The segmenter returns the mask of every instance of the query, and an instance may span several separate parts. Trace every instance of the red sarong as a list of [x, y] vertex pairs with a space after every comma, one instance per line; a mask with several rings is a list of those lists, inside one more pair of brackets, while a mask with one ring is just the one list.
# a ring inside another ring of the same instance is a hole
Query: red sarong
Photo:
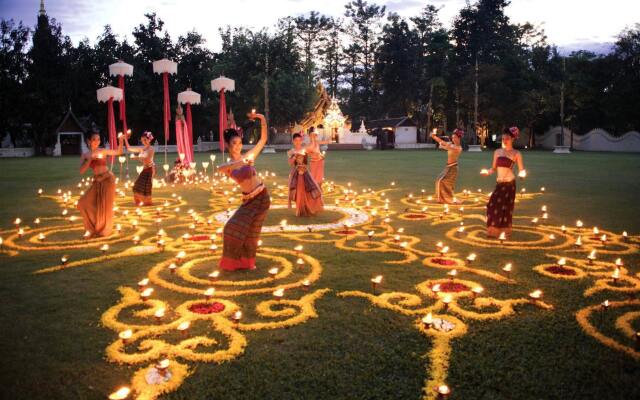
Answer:
[[516, 185], [515, 180], [508, 182], [498, 182], [491, 196], [487, 205], [487, 235], [493, 237], [498, 237], [503, 231], [508, 237], [512, 232], [512, 221], [516, 195]]

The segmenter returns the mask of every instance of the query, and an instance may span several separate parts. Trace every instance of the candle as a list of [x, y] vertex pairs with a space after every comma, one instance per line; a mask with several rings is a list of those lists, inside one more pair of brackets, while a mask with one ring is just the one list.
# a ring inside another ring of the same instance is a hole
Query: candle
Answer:
[[465, 227], [464, 226], [460, 226], [457, 230], [458, 235], [459, 234], [463, 234], [465, 230]]
[[443, 246], [440, 250], [440, 254], [441, 256], [445, 256], [448, 251], [449, 251], [449, 247], [447, 246]]
[[566, 258], [563, 257], [558, 260], [558, 266], [562, 268], [566, 265]]
[[520, 170], [518, 176], [523, 179], [526, 178], [527, 174], [526, 170], [522, 169], [524, 170]]
[[426, 316], [422, 318], [422, 322], [424, 325], [425, 329], [429, 329], [431, 328], [433, 324], [433, 319], [432, 314], [430, 311]]
[[184, 260], [186, 256], [186, 252], [185, 251], [181, 251], [175, 256], [176, 262], [179, 266]]
[[583, 222], [581, 220], [577, 220], [576, 223], [576, 227], [578, 228], [582, 228], [583, 226]]
[[145, 301], [150, 297], [154, 290], [153, 288], [147, 288], [143, 290], [140, 295], [143, 301]]
[[562, 233], [566, 233], [567, 228], [566, 227], [565, 225], [562, 225], [561, 228]]
[[447, 274], [448, 276], [449, 274], [451, 281], [452, 279], [452, 282], [457, 274], [457, 270], [455, 269], [450, 270]]
[[628, 239], [628, 235], [627, 231], [623, 231], [622, 236], [623, 236], [623, 240], [626, 242]]
[[24, 234], [24, 229], [22, 228], [21, 227], [18, 231], [18, 235], [21, 239]]
[[294, 247], [294, 249], [298, 255], [302, 252], [303, 248], [303, 246], [302, 245], [298, 245]]
[[160, 307], [154, 314], [154, 318], [155, 316], [156, 320], [159, 320], [163, 318], [165, 314], [165, 309], [164, 307]]
[[162, 250], [164, 250], [165, 242], [165, 240], [163, 239], [161, 239], [157, 241], [157, 246]]
[[467, 263], [470, 264], [476, 259], [476, 254], [474, 253], [472, 253], [468, 255], [466, 259]]
[[512, 263], [507, 263], [502, 269], [505, 273], [506, 271], [507, 276], [509, 276], [512, 270]]
[[100, 250], [104, 253], [106, 253], [109, 249], [109, 245], [107, 244], [103, 244], [105, 245], [101, 246]]
[[136, 246], [140, 241], [140, 237], [137, 235], [135, 235], [132, 240], [133, 240], [133, 242]]
[[123, 344], [126, 344], [128, 340], [129, 339], [131, 338], [133, 333], [131, 329], [126, 329], [128, 330], [122, 331], [119, 334], [119, 338], [122, 340]]
[[603, 234], [600, 238], [600, 240], [603, 246], [606, 244], [607, 239], [607, 235], [605, 234]]
[[484, 288], [480, 286], [479, 286], [472, 288], [472, 292], [474, 296], [475, 297], [481, 294], [484, 290]]
[[602, 307], [605, 311], [609, 309], [610, 304], [609, 300], [605, 300], [602, 304]]
[[148, 277], [143, 279], [138, 282], [139, 291], [140, 290], [144, 290], [144, 288], [148, 285], [149, 281]]
[[432, 286], [431, 289], [434, 294], [436, 294], [441, 291], [441, 286], [440, 284], [436, 284]]
[[452, 295], [448, 294], [446, 295], [445, 295], [442, 301], [444, 305], [445, 310], [448, 309], [449, 304], [451, 303], [453, 299]]
[[505, 232], [501, 232], [499, 236], [499, 240], [501, 244], [506, 240], [506, 234]]
[[450, 388], [446, 385], [443, 384], [443, 385], [438, 386], [437, 391], [439, 400], [440, 399], [445, 399], [449, 396], [451, 392]]
[[233, 314], [232, 319], [235, 324], [238, 324], [242, 317], [242, 312], [239, 310]]
[[483, 168], [482, 170], [481, 168], [480, 174], [483, 175], [489, 175], [489, 170], [485, 168]]
[[187, 332], [190, 326], [190, 321], [184, 321], [178, 325], [176, 329], [184, 335], [186, 335]]
[[217, 270], [215, 270], [208, 275], [210, 279], [215, 281], [219, 276], [220, 272]]
[[127, 398], [131, 390], [127, 387], [121, 387], [121, 388], [117, 390], [117, 391], [110, 394], [108, 398], [110, 400], [123, 400]]
[[617, 282], [620, 277], [620, 268], [616, 268], [612, 274], [611, 276], [614, 281], [614, 283], [618, 283]]
[[595, 236], [599, 235], [599, 229], [596, 227], [594, 227], [593, 230], [593, 235]]
[[34, 221], [34, 224], [39, 225], [41, 221], [40, 222], [40, 218], [36, 218]]
[[274, 267], [270, 269], [269, 268], [268, 272], [271, 276], [271, 278], [275, 278], [279, 271], [280, 270], [276, 267]]
[[215, 293], [215, 288], [210, 287], [204, 291], [204, 295], [207, 300], [210, 300], [213, 296]]
[[588, 256], [587, 257], [589, 261], [589, 264], [592, 265], [594, 260], [596, 259], [596, 250], [592, 250]]
[[272, 293], [274, 297], [278, 300], [281, 300], [284, 295], [284, 288], [281, 288], [277, 289]]
[[578, 237], [575, 242], [575, 246], [577, 247], [581, 247], [582, 245], [582, 241], [581, 236], [578, 236]]
[[304, 260], [302, 258], [298, 258], [296, 262], [297, 266], [301, 268], [304, 266]]
[[16, 218], [14, 221], [14, 225], [16, 225], [16, 227], [20, 225], [22, 221], [21, 220], [20, 218]]
[[309, 279], [305, 279], [302, 283], [304, 290], [308, 290], [310, 286], [310, 281]]
[[38, 240], [42, 242], [43, 241], [44, 241], [46, 237], [45, 236], [43, 233], [40, 233], [38, 236]]
[[37, 195], [42, 195], [43, 193], [43, 189], [41, 188], [39, 188], [37, 193], [39, 194]]
[[209, 249], [211, 252], [215, 252], [218, 248], [219, 247], [215, 244], [211, 244], [209, 247]]
[[529, 293], [529, 297], [534, 301], [539, 300], [542, 296], [542, 291], [540, 290], [534, 290], [533, 292]]
[[371, 240], [374, 235], [374, 231], [369, 231], [367, 234], [369, 240], [371, 241]]

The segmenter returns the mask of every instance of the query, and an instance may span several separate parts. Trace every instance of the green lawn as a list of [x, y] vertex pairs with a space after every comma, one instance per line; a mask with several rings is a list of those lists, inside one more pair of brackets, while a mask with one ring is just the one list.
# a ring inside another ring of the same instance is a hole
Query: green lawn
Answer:
[[[313, 289], [331, 289], [314, 303], [318, 317], [287, 328], [241, 332], [248, 342], [244, 353], [223, 364], [187, 361], [192, 373], [177, 390], [162, 397], [168, 399], [421, 399], [425, 380], [429, 378], [432, 339], [422, 334], [413, 323], [422, 316], [408, 316], [377, 306], [363, 298], [337, 296], [342, 291], [371, 292], [371, 277], [383, 273], [385, 281], [377, 293], [397, 291], [416, 294], [415, 285], [426, 280], [446, 278], [446, 270], [424, 267], [422, 254], [407, 264], [389, 264], [384, 262], [403, 258], [395, 253], [343, 251], [330, 242], [304, 243], [305, 253], [317, 259], [323, 270]], [[446, 239], [445, 233], [459, 224], [449, 223], [431, 225], [430, 221], [402, 221], [392, 215], [392, 227], [405, 227], [405, 234], [421, 240], [414, 248], [432, 253], [436, 241], [444, 240], [461, 258], [474, 251], [479, 259], [476, 268], [497, 273], [506, 262], [514, 263], [513, 284], [506, 284], [471, 273], [460, 276], [483, 285], [490, 296], [500, 299], [526, 298], [531, 289], [541, 289], [552, 311], [526, 304], [515, 307], [515, 314], [500, 320], [481, 321], [459, 317], [468, 327], [467, 334], [452, 340], [446, 383], [453, 389], [450, 399], [640, 399], [640, 358], [604, 345], [582, 330], [574, 315], [579, 309], [605, 301], [631, 301], [639, 298], [640, 286], [623, 292], [605, 290], [588, 297], [582, 293], [597, 280], [591, 277], [573, 281], [548, 278], [532, 270], [535, 265], [551, 262], [545, 253], [583, 259], [588, 252], [537, 249], [525, 250], [474, 246]], [[108, 362], [105, 348], [117, 339], [117, 333], [101, 325], [101, 315], [120, 301], [119, 286], [133, 287], [157, 263], [171, 259], [173, 252], [120, 258], [46, 274], [33, 275], [34, 271], [57, 264], [61, 254], [70, 254], [72, 261], [101, 255], [94, 249], [23, 251], [14, 256], [0, 252], [0, 382], [4, 399], [103, 399], [119, 386], [128, 385], [134, 372], [152, 362], [129, 366]], [[549, 225], [574, 225], [577, 219], [617, 235], [625, 229], [631, 236], [640, 234], [640, 156], [633, 154], [577, 153], [559, 156], [546, 152], [525, 152], [524, 159], [529, 175], [524, 184], [529, 193], [545, 186], [545, 194], [516, 204], [516, 215], [539, 216], [542, 205], [549, 207]], [[349, 181], [355, 190], [390, 188], [390, 208], [400, 214], [407, 206], [399, 200], [409, 193], [433, 192], [433, 183], [445, 162], [445, 153], [430, 151], [334, 151], [327, 154], [327, 177], [346, 187]], [[59, 216], [61, 209], [55, 201], [35, 195], [38, 187], [53, 195], [58, 188], [77, 190], [79, 159], [64, 158], [0, 159], [0, 236], [7, 239], [16, 216], [29, 224], [38, 216], [46, 227], [64, 223], [43, 218]], [[462, 154], [457, 189], [492, 191], [494, 180], [479, 176], [480, 168], [490, 166], [490, 152]], [[640, 348], [614, 325], [622, 313], [640, 311], [637, 303], [597, 313], [590, 321], [604, 334], [638, 353]], [[200, 189], [157, 189], [158, 196], [168, 197], [175, 191], [187, 201], [181, 212], [190, 208], [209, 216], [211, 193]], [[227, 298], [241, 306], [247, 323], [270, 321], [254, 312], [255, 305], [271, 297], [268, 292]], [[628, 254], [601, 254], [598, 259], [609, 261], [622, 257], [630, 282], [640, 278], [638, 242]], [[282, 185], [289, 170], [283, 153], [261, 155], [256, 167], [276, 172]], [[292, 249], [298, 242], [285, 235], [273, 234], [264, 237], [266, 247]], [[196, 297], [156, 287], [155, 297], [176, 305]], [[288, 210], [275, 210], [266, 222], [275, 225], [282, 219], [299, 222]], [[258, 271], [229, 274], [231, 281], [267, 276], [259, 263]], [[200, 325], [194, 332], [210, 335], [224, 344], [225, 337]], [[339, 219], [338, 213], [327, 213], [310, 222], [324, 223]], [[191, 271], [202, 275], [214, 268], [214, 262]], [[130, 243], [116, 243], [110, 251], [124, 251]], [[294, 288], [286, 296], [295, 299], [306, 293]], [[640, 317], [630, 320], [631, 328], [640, 331]], [[173, 333], [164, 339], [174, 344], [182, 339]], [[527, 234], [515, 232], [514, 239], [531, 240]], [[479, 220], [465, 219], [465, 225], [481, 224]], [[339, 238], [324, 231], [323, 239]], [[180, 236], [186, 229], [174, 229], [174, 236]], [[460, 304], [474, 309], [468, 298]], [[198, 153], [197, 158], [203, 162], [209, 156]]]

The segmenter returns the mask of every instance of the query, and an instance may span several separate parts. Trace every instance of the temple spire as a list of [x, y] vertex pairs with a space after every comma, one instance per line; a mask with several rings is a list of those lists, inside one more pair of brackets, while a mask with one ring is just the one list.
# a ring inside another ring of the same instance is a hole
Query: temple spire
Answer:
[[44, 5], [44, 0], [41, 0], [40, 3], [39, 15], [44, 16], [46, 13]]

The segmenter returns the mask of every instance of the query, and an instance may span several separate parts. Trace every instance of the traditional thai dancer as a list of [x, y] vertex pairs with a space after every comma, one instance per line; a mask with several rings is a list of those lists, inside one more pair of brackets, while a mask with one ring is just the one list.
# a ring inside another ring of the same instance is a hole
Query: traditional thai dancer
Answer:
[[125, 138], [126, 149], [130, 152], [138, 154], [138, 158], [143, 165], [143, 169], [136, 180], [133, 187], [134, 197], [134, 201], [136, 205], [143, 205], [148, 206], [153, 204], [152, 199], [152, 195], [153, 177], [155, 176], [154, 151], [153, 147], [151, 145], [154, 139], [153, 133], [147, 131], [142, 134], [141, 141], [143, 147], [131, 147], [128, 142], [128, 134]]
[[288, 162], [291, 167], [291, 171], [289, 175], [289, 199], [288, 205], [290, 209], [293, 201], [296, 205], [296, 216], [312, 216], [322, 211], [323, 207], [322, 195], [320, 188], [311, 175], [308, 169], [309, 159], [308, 155], [302, 145], [302, 136], [297, 133], [293, 135], [294, 148], [288, 152]]
[[223, 255], [219, 265], [223, 270], [256, 269], [255, 260], [258, 242], [263, 223], [271, 202], [269, 194], [266, 187], [256, 173], [253, 163], [262, 150], [267, 141], [268, 134], [265, 119], [262, 114], [256, 114], [254, 109], [248, 116], [252, 120], [259, 119], [261, 123], [261, 137], [253, 148], [242, 155], [242, 141], [238, 132], [234, 129], [228, 129], [224, 131], [224, 138], [231, 161], [219, 166], [219, 170], [232, 178], [239, 186], [242, 191], [242, 204], [224, 226], [224, 236]]
[[448, 155], [447, 160], [447, 165], [437, 178], [435, 190], [438, 203], [443, 203], [450, 204], [454, 202], [455, 187], [458, 171], [458, 159], [462, 151], [461, 143], [461, 139], [465, 132], [459, 129], [455, 129], [451, 137], [452, 144], [443, 140], [436, 135], [436, 129], [434, 129], [430, 136], [439, 144], [440, 149], [446, 150]]
[[497, 183], [487, 205], [487, 235], [490, 237], [499, 237], [503, 232], [505, 238], [509, 238], [512, 231], [512, 221], [516, 195], [516, 177], [513, 170], [514, 164], [518, 165], [518, 175], [522, 178], [526, 177], [526, 170], [525, 170], [521, 153], [513, 148], [513, 141], [517, 139], [519, 135], [519, 130], [516, 126], [504, 130], [502, 137], [502, 148], [495, 151], [494, 153], [492, 169], [486, 170], [480, 172], [485, 175], [490, 175], [495, 171], [497, 174]]
[[100, 134], [92, 131], [86, 139], [89, 151], [82, 154], [81, 161], [80, 174], [84, 174], [90, 167], [94, 174], [92, 183], [88, 190], [80, 197], [77, 206], [83, 219], [85, 230], [93, 237], [110, 235], [113, 227], [113, 210], [115, 198], [116, 178], [107, 166], [107, 156], [117, 156], [122, 154], [123, 136], [118, 136], [118, 148], [109, 150], [100, 148]]
[[324, 179], [324, 170], [325, 158], [320, 149], [320, 145], [329, 144], [331, 141], [318, 141], [318, 132], [314, 129], [311, 129], [309, 134], [310, 142], [305, 149], [309, 159], [310, 175], [321, 189]]

